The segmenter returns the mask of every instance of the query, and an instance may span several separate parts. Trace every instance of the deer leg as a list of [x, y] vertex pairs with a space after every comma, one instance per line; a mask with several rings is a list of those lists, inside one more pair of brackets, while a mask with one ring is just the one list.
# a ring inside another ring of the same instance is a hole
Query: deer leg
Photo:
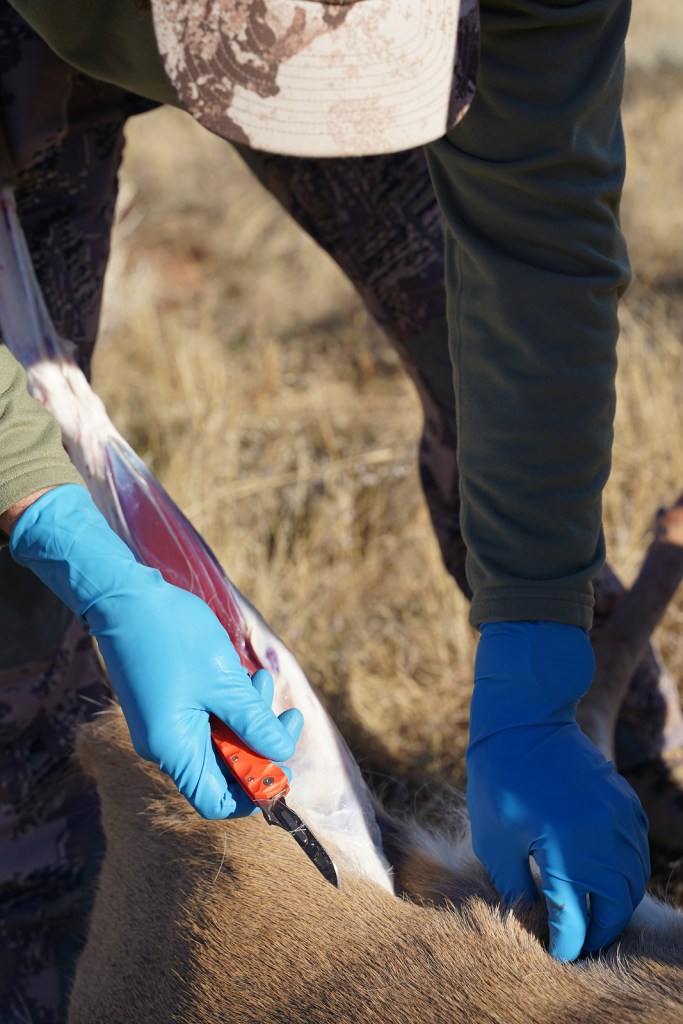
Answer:
[[[581, 713], [582, 724], [609, 756], [615, 756], [621, 770], [627, 771], [679, 747], [683, 741], [683, 716], [676, 687], [649, 633], [663, 613], [665, 605], [676, 589], [680, 568], [676, 566], [680, 556], [676, 549], [659, 546], [666, 543], [660, 536], [655, 541], [644, 566], [645, 574], [640, 576], [634, 599], [644, 596], [643, 589], [654, 584], [659, 596], [658, 609], [648, 602], [654, 613], [653, 619], [642, 608], [639, 616], [632, 594], [623, 604], [628, 592], [608, 564], [595, 580], [595, 616], [592, 639], [596, 655], [596, 683], [590, 695], [582, 702]], [[633, 615], [644, 627], [633, 640], [624, 641], [624, 633], [634, 629]], [[658, 567], [662, 560], [666, 560], [668, 581], [664, 580]]]
[[[631, 750], [625, 745], [626, 768], [646, 756], [656, 756], [664, 750], [681, 742], [682, 717], [674, 699], [674, 688], [651, 642], [651, 634], [661, 619], [683, 576], [683, 497], [668, 511], [658, 516], [655, 536], [646, 555], [637, 578], [629, 590], [625, 590], [613, 572], [606, 567], [596, 581], [596, 614], [592, 639], [596, 657], [596, 677], [590, 692], [580, 704], [581, 725], [607, 756], [612, 756], [615, 731], [620, 710], [624, 706], [624, 723], [631, 721]], [[632, 727], [635, 709], [649, 710], [646, 719], [652, 714], [652, 720], [639, 733]]]
[[592, 639], [596, 655], [596, 676], [593, 687], [578, 709], [581, 726], [608, 756], [615, 757], [619, 768], [637, 792], [649, 817], [653, 873], [658, 873], [683, 854], [683, 717], [675, 685], [650, 637], [683, 577], [683, 495], [672, 508], [657, 515], [655, 535], [633, 586], [627, 591], [607, 566], [595, 582], [596, 601], [595, 622]]

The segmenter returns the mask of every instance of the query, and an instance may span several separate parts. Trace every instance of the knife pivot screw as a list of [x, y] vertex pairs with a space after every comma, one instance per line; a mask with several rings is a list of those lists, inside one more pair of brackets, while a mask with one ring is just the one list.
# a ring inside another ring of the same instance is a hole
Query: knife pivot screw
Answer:
[[266, 786], [272, 785], [274, 781], [273, 777], [267, 777], [263, 779], [263, 785]]
[[238, 760], [238, 755], [232, 755], [231, 759], [234, 763], [235, 762]]
[[254, 777], [250, 776], [247, 778], [247, 782], [251, 783], [254, 781]]

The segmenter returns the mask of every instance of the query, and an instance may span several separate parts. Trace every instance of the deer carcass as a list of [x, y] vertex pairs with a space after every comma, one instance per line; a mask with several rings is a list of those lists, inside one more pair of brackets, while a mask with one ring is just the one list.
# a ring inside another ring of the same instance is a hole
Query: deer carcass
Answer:
[[683, 1013], [683, 915], [647, 897], [617, 945], [601, 957], [569, 965], [555, 962], [544, 949], [545, 917], [540, 907], [523, 913], [504, 910], [470, 851], [465, 823], [438, 836], [393, 820], [385, 833], [401, 899], [371, 880], [345, 873], [339, 892], [327, 883], [285, 834], [269, 828], [259, 817], [227, 822], [203, 822], [166, 779], [133, 753], [120, 713], [113, 709], [85, 728], [77, 743], [80, 759], [96, 781], [101, 797], [107, 846], [86, 948], [80, 959], [71, 1001], [69, 1024], [271, 1024], [330, 1024], [334, 1021], [391, 1024], [542, 1024], [566, 1022], [625, 1024], [680, 1024]]

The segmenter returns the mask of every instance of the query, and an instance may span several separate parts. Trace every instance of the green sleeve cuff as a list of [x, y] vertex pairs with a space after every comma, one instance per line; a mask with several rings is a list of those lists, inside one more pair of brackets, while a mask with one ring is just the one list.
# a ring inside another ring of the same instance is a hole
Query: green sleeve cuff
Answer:
[[67, 483], [84, 484], [62, 446], [60, 429], [52, 415], [29, 396], [24, 371], [5, 346], [0, 343], [0, 512], [4, 512], [19, 500], [40, 489]]

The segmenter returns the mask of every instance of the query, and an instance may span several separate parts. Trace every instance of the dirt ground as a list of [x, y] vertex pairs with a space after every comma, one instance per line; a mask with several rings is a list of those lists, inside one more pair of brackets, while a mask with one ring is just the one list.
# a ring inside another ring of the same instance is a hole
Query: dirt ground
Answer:
[[[229, 574], [294, 651], [367, 769], [419, 780], [428, 791], [435, 778], [462, 787], [474, 638], [466, 620], [466, 604], [442, 566], [417, 482], [415, 448], [420, 426], [417, 400], [393, 353], [336, 267], [296, 228], [248, 173], [230, 148], [175, 111], [158, 111], [130, 125], [95, 384], [116, 423], [212, 545]], [[618, 412], [613, 470], [606, 494], [605, 521], [610, 561], [626, 581], [633, 578], [648, 542], [655, 511], [679, 497], [683, 480], [683, 408], [680, 401], [683, 324], [683, 20], [672, 0], [647, 5], [638, 0], [634, 13], [624, 113], [629, 168], [622, 218], [631, 249], [634, 281], [623, 303]], [[657, 636], [674, 678], [683, 683], [683, 608], [679, 594]]]

